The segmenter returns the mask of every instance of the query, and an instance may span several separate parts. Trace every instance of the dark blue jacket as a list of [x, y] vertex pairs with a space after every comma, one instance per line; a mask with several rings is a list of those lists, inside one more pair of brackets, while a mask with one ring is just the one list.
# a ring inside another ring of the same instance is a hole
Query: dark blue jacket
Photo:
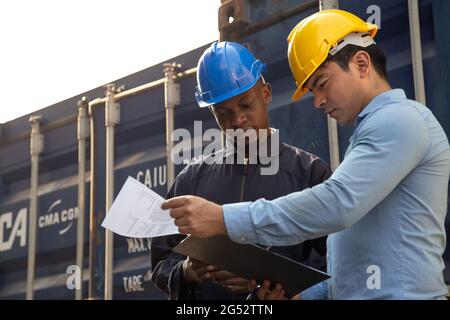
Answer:
[[[279, 172], [274, 175], [260, 175], [260, 164], [208, 164], [202, 161], [189, 165], [179, 174], [166, 198], [182, 195], [195, 195], [220, 204], [248, 201], [254, 201], [260, 198], [271, 200], [319, 184], [328, 178], [331, 174], [328, 164], [319, 158], [300, 149], [281, 143], [279, 150]], [[168, 294], [169, 299], [194, 299], [199, 300], [244, 299], [247, 294], [233, 294], [228, 292], [221, 287], [212, 283], [190, 284], [183, 281], [182, 268], [182, 263], [185, 257], [175, 253], [171, 250], [186, 236], [180, 235], [168, 236], [153, 238], [151, 242], [151, 259], [152, 271], [151, 278], [155, 285]], [[271, 247], [270, 250], [313, 267], [326, 271], [326, 236], [318, 239], [307, 241], [305, 243], [286, 247]]]

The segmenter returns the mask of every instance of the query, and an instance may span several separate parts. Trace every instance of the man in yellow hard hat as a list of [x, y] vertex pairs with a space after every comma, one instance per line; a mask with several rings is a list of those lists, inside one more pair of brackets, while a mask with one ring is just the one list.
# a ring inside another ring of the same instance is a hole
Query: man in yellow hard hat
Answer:
[[[446, 134], [430, 110], [418, 102], [407, 99], [403, 90], [391, 88], [387, 80], [386, 58], [373, 39], [377, 31], [377, 26], [365, 22], [352, 14], [341, 10], [324, 10], [301, 21], [289, 35], [288, 60], [298, 88], [292, 98], [297, 101], [309, 90], [314, 96], [314, 105], [336, 119], [339, 124], [350, 124], [355, 127], [344, 160], [329, 179], [320, 185], [270, 201], [262, 199], [252, 202], [220, 205], [195, 197], [180, 197], [169, 200], [162, 207], [171, 209], [170, 213], [182, 233], [206, 237], [218, 234], [228, 234], [235, 242], [246, 243], [258, 242], [267, 245], [290, 245], [328, 234], [327, 251], [328, 272], [331, 277], [316, 296], [334, 299], [445, 299], [447, 289], [443, 277], [444, 263], [442, 257], [446, 244], [445, 219], [447, 211], [447, 194], [450, 169], [450, 148]], [[258, 292], [258, 298], [282, 298], [282, 287], [278, 286], [270, 292], [266, 282]]]

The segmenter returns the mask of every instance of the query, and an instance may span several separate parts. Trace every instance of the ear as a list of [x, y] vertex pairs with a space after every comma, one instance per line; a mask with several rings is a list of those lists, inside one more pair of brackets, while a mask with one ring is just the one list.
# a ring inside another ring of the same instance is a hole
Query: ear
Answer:
[[371, 68], [371, 61], [370, 56], [366, 51], [360, 50], [354, 55], [353, 60], [358, 72], [361, 79], [364, 78], [368, 77], [370, 68]]
[[262, 87], [261, 90], [263, 99], [265, 104], [268, 105], [271, 103], [272, 99], [272, 89], [270, 84], [269, 83], [265, 83]]

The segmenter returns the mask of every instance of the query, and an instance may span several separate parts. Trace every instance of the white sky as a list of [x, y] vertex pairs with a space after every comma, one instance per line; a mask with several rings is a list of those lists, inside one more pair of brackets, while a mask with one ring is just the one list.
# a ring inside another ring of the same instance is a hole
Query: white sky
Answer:
[[55, 103], [145, 68], [218, 39], [217, 14], [221, 0], [75, 0], [6, 0], [0, 2], [0, 124]]

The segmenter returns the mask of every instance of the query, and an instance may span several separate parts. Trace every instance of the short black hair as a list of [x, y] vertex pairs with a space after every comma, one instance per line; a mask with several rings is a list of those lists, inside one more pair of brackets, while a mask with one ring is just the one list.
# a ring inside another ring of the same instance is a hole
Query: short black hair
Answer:
[[330, 62], [334, 62], [340, 66], [343, 71], [349, 71], [349, 63], [351, 59], [358, 51], [364, 51], [368, 53], [370, 57], [373, 66], [378, 75], [382, 78], [387, 81], [388, 80], [387, 73], [387, 61], [386, 56], [382, 50], [375, 44], [373, 44], [365, 48], [354, 45], [349, 44], [344, 47], [334, 55], [329, 55], [325, 61], [323, 65], [324, 65]]

